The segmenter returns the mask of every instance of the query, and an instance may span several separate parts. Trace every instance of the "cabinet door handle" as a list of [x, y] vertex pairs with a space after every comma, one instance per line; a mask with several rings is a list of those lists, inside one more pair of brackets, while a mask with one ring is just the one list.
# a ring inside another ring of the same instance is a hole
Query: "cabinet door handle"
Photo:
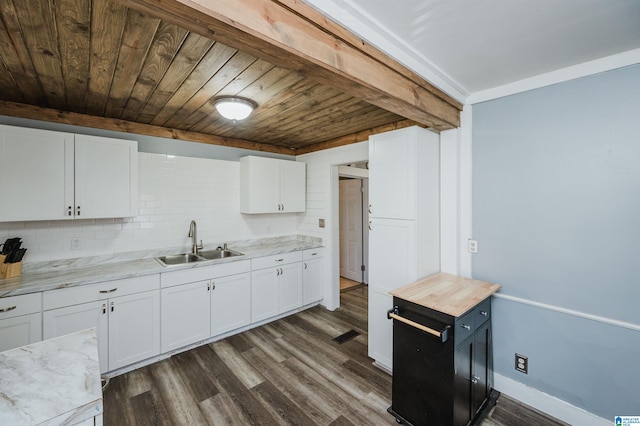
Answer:
[[437, 337], [440, 338], [442, 343], [445, 343], [448, 339], [448, 331], [451, 327], [448, 325], [446, 325], [443, 330], [439, 331], [426, 326], [406, 318], [399, 315], [399, 308], [396, 306], [388, 311], [387, 312], [387, 318], [396, 320], [418, 329], [425, 332]]
[[307, 269], [307, 264], [305, 261], [304, 265], [304, 269]]
[[368, 213], [371, 214], [372, 214], [372, 208], [371, 204], [369, 204], [368, 209]]
[[102, 305], [102, 313], [105, 314], [106, 314], [107, 310], [107, 308], [106, 303]]
[[488, 312], [486, 311], [479, 311], [479, 315], [487, 317], [488, 316]]
[[371, 221], [369, 221], [368, 228], [371, 232], [372, 230]]
[[471, 326], [466, 324], [462, 324], [461, 327], [467, 330], [470, 330], [471, 328]]
[[471, 381], [472, 383], [476, 384], [481, 379], [477, 376], [472, 376]]
[[111, 312], [114, 312], [114, 302], [111, 302], [110, 307]]
[[80, 216], [81, 211], [79, 210], [81, 209], [80, 206], [77, 206], [77, 211], [76, 215], [79, 216]]
[[212, 282], [211, 287], [212, 291], [215, 290], [216, 286], [214, 282]]
[[8, 312], [16, 309], [17, 307], [17, 305], [14, 305], [14, 306], [2, 309], [0, 309], [0, 313]]
[[111, 293], [117, 291], [117, 288], [112, 288], [114, 289], [106, 290], [100, 290], [99, 293], [104, 294]]
[[72, 216], [72, 206], [68, 206], [68, 210], [67, 212], [68, 216]]

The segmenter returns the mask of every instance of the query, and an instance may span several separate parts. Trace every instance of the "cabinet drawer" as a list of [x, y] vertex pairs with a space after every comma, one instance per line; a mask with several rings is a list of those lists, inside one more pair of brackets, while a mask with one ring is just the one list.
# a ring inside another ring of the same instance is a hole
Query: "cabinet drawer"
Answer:
[[243, 260], [208, 266], [197, 267], [189, 269], [166, 272], [161, 272], [161, 287], [167, 287], [194, 282], [207, 280], [215, 278], [249, 272], [251, 269], [251, 260]]
[[79, 286], [75, 287], [44, 292], [43, 297], [43, 309], [47, 310], [100, 300], [158, 289], [160, 285], [160, 275], [158, 274], [144, 276], [103, 282], [104, 283]]
[[475, 324], [474, 322], [476, 313], [474, 308], [461, 317], [456, 319], [455, 323], [455, 327], [454, 336], [456, 345], [463, 341], [468, 337], [473, 334], [475, 328]]
[[293, 252], [280, 254], [262, 257], [251, 260], [252, 270], [257, 270], [277, 266], [295, 262], [301, 262], [303, 257], [302, 251], [295, 251]]
[[4, 319], [39, 312], [42, 308], [42, 293], [34, 293], [30, 294], [1, 298], [0, 299], [0, 319]]
[[303, 251], [303, 260], [310, 260], [314, 258], [319, 258], [324, 256], [324, 248], [322, 247], [318, 247], [320, 248], [308, 249]]
[[489, 297], [474, 308], [475, 314], [475, 328], [478, 328], [484, 323], [491, 317], [491, 297]]

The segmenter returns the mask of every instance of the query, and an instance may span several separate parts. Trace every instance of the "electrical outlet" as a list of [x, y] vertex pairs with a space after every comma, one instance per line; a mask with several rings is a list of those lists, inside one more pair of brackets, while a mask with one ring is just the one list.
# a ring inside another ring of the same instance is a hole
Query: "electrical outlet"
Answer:
[[73, 250], [77, 250], [81, 249], [81, 242], [80, 238], [72, 238], [71, 243], [71, 249]]
[[318, 220], [318, 224], [319, 228], [325, 228], [325, 219], [321, 218]]
[[478, 251], [478, 241], [469, 239], [468, 242], [468, 252], [471, 253], [477, 253]]
[[525, 374], [528, 374], [528, 357], [525, 356], [517, 353], [515, 355], [515, 369]]

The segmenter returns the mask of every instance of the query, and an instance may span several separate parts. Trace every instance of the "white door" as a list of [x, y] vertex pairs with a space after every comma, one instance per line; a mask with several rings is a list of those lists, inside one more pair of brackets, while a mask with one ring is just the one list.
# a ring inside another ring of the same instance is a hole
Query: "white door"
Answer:
[[89, 218], [124, 217], [137, 215], [137, 187], [133, 183], [138, 182], [134, 176], [137, 172], [137, 143], [133, 141], [82, 135], [75, 135], [75, 214], [77, 218]]
[[35, 314], [24, 315], [0, 320], [0, 352], [24, 346], [42, 340], [42, 328], [41, 324], [42, 317], [40, 313], [33, 313]]
[[282, 313], [299, 308], [302, 304], [302, 264], [298, 262], [287, 264], [277, 268], [280, 272], [278, 276], [278, 313]]
[[107, 300], [86, 303], [45, 311], [43, 315], [43, 335], [44, 339], [48, 339], [91, 328], [96, 328], [96, 333], [98, 341], [98, 349], [101, 374], [102, 373], [109, 371], [108, 354], [108, 314], [107, 310], [108, 304]]
[[74, 192], [74, 134], [5, 126], [0, 126], [0, 221], [73, 219]]
[[211, 303], [211, 335], [215, 336], [248, 325], [251, 321], [251, 272], [235, 275], [218, 278], [212, 280]]
[[277, 268], [269, 268], [251, 272], [251, 322], [257, 322], [269, 318], [278, 314], [278, 279]]
[[160, 291], [152, 291], [114, 298], [109, 300], [109, 365], [111, 371], [144, 359], [160, 354]]
[[339, 207], [340, 218], [339, 222], [340, 232], [340, 275], [353, 281], [362, 282], [362, 273], [363, 259], [362, 252], [363, 246], [362, 213], [362, 181], [359, 179], [344, 179], [339, 181]]
[[180, 348], [195, 342], [207, 339], [211, 336], [210, 325], [210, 281], [199, 281], [197, 282], [161, 289], [161, 352], [166, 352]]

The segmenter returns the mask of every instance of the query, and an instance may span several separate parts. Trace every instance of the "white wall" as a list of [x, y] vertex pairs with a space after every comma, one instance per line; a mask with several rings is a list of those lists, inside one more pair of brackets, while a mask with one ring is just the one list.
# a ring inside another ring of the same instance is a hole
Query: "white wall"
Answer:
[[[132, 251], [182, 246], [188, 248], [191, 240], [187, 237], [190, 220], [195, 219], [198, 225], [198, 238], [203, 240], [205, 247], [227, 241], [296, 233], [297, 219], [295, 214], [243, 215], [239, 212], [239, 162], [201, 158], [179, 157], [169, 158], [165, 155], [139, 152], [139, 215], [133, 218], [88, 220], [25, 222], [0, 222], [0, 240], [18, 236], [23, 238], [23, 247], [28, 248], [25, 265], [35, 262], [111, 254]], [[80, 238], [80, 250], [71, 250], [71, 238]]]
[[[339, 274], [338, 197], [338, 165], [353, 162], [364, 161], [368, 160], [368, 141], [298, 156], [296, 161], [304, 161], [307, 165], [307, 211], [298, 217], [298, 233], [323, 238], [325, 249], [325, 298], [323, 304], [330, 310], [336, 309], [339, 305]], [[325, 228], [320, 228], [318, 222], [320, 218], [325, 219]]]

